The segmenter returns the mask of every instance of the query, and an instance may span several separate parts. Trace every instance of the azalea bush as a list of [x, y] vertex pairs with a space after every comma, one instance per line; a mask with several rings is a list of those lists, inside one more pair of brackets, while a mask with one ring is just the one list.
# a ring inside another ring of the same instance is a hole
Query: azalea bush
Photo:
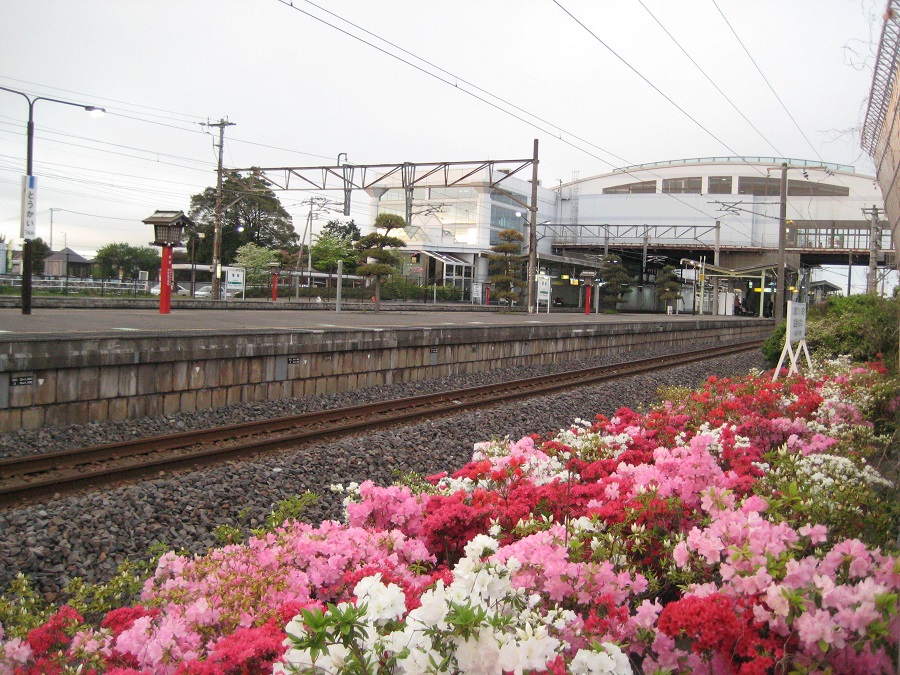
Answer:
[[17, 596], [0, 601], [0, 675], [43, 673], [188, 674], [225, 673], [636, 673], [824, 673], [893, 673], [898, 654], [900, 571], [897, 491], [890, 468], [897, 465], [898, 384], [877, 364], [864, 367], [839, 360], [817, 364], [816, 374], [772, 381], [771, 372], [726, 379], [711, 377], [700, 390], [667, 389], [660, 403], [642, 414], [624, 407], [612, 416], [578, 421], [549, 438], [496, 439], [476, 445], [471, 461], [456, 472], [423, 477], [408, 474], [397, 485], [353, 484], [333, 487], [344, 495], [346, 521], [313, 525], [296, 520], [299, 508], [272, 517], [285, 522], [200, 557], [165, 553], [142, 588], [139, 604], [118, 607], [93, 621], [83, 605], [43, 609], [22, 581]]

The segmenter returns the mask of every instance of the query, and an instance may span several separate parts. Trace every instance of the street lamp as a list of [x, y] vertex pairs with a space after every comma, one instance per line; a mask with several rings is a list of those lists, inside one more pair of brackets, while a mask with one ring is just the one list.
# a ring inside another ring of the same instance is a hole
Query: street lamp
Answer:
[[82, 108], [87, 111], [93, 116], [101, 116], [106, 113], [105, 108], [46, 97], [38, 97], [32, 98], [23, 92], [0, 86], [0, 90], [16, 94], [25, 98], [28, 103], [29, 110], [27, 128], [26, 174], [23, 181], [21, 228], [20, 236], [24, 239], [22, 267], [22, 314], [31, 315], [32, 297], [32, 253], [31, 240], [36, 236], [36, 181], [32, 173], [33, 161], [34, 124], [33, 119], [34, 105], [39, 101], [43, 100]]
[[160, 281], [160, 314], [170, 314], [171, 294], [173, 284], [172, 255], [173, 248], [181, 245], [181, 239], [185, 226], [190, 226], [194, 224], [184, 215], [183, 211], [156, 211], [153, 215], [141, 222], [148, 224], [152, 224], [154, 228], [155, 240], [150, 244], [162, 247], [162, 255]]

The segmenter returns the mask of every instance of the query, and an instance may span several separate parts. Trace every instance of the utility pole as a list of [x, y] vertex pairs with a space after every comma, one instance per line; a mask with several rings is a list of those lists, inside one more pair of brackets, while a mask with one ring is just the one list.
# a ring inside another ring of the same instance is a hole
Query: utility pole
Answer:
[[874, 206], [869, 209], [865, 208], [862, 211], [864, 215], [870, 216], [869, 249], [869, 256], [867, 280], [867, 294], [873, 295], [877, 294], [877, 259], [880, 248], [880, 229], [878, 221], [879, 213], [878, 206]]
[[210, 127], [218, 127], [219, 133], [217, 175], [217, 186], [212, 267], [212, 297], [218, 300], [220, 292], [220, 271], [222, 228], [222, 204], [223, 200], [222, 187], [224, 136], [225, 127], [236, 124], [222, 119], [217, 123], [206, 123]]
[[62, 210], [59, 208], [50, 208], [50, 239], [49, 243], [51, 254], [53, 251], [53, 226], [54, 222], [53, 221], [54, 211]]
[[[788, 163], [781, 163], [779, 232], [778, 239], [779, 252], [776, 291], [776, 296], [774, 302], [774, 317], [776, 325], [784, 319], [784, 309], [786, 265], [786, 236], [787, 192], [787, 175]], [[762, 293], [761, 301], [764, 302], [764, 293]]]
[[537, 199], [538, 175], [538, 152], [539, 144], [538, 139], [534, 139], [533, 148], [533, 169], [531, 191], [531, 201], [530, 214], [531, 218], [529, 232], [528, 278], [527, 282], [528, 304], [528, 313], [537, 312], [535, 289], [535, 279], [537, 271], [537, 253], [536, 249], [537, 239], [536, 235], [538, 204]]

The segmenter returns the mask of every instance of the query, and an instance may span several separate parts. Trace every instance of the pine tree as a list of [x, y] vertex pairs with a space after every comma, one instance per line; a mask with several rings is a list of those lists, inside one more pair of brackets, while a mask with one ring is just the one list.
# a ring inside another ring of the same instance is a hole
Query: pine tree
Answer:
[[523, 276], [523, 267], [525, 262], [521, 250], [524, 237], [519, 231], [512, 229], [503, 229], [497, 235], [501, 242], [490, 249], [494, 252], [488, 256], [490, 261], [489, 265], [490, 279], [494, 294], [497, 298], [506, 300], [510, 305], [519, 301], [522, 289], [526, 286]]
[[655, 286], [656, 284], [656, 294], [657, 300], [663, 301], [665, 307], [672, 306], [678, 308], [672, 301], [676, 302], [681, 296], [681, 288], [680, 279], [675, 271], [675, 267], [668, 265], [657, 272]]
[[631, 292], [630, 283], [632, 279], [620, 258], [614, 255], [608, 255], [603, 258], [599, 271], [599, 277], [602, 282], [598, 290], [601, 304], [605, 311], [615, 312], [616, 306], [623, 296]]
[[358, 275], [375, 279], [375, 310], [380, 311], [380, 292], [382, 279], [399, 273], [400, 257], [396, 250], [404, 246], [405, 242], [397, 237], [390, 236], [391, 230], [406, 227], [406, 220], [397, 214], [382, 213], [375, 218], [375, 228], [384, 230], [383, 234], [376, 231], [363, 237], [355, 243], [360, 263], [355, 271]]

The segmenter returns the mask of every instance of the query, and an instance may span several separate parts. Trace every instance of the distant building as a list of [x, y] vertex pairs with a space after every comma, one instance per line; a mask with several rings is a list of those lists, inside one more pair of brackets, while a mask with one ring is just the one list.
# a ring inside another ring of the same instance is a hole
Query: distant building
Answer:
[[48, 276], [78, 278], [91, 278], [91, 267], [92, 263], [68, 247], [60, 251], [51, 253], [48, 257], [44, 259], [43, 270], [43, 275]]
[[810, 284], [810, 296], [809, 301], [812, 303], [817, 303], [822, 302], [830, 296], [833, 295], [838, 295], [842, 293], [842, 288], [826, 280], [822, 280], [820, 281], [815, 281]]

